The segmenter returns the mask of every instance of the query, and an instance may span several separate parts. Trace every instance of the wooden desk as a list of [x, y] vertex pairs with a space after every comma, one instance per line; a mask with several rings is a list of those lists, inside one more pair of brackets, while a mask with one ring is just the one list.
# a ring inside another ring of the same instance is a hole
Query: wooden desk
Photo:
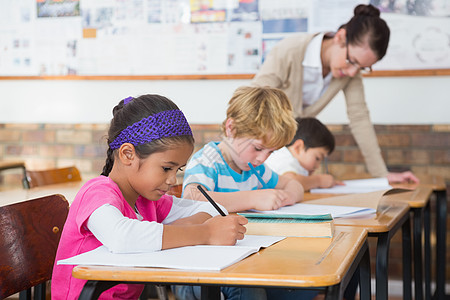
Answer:
[[[420, 182], [419, 184], [409, 183], [404, 183], [390, 184], [394, 187], [414, 190], [419, 188], [423, 189], [430, 188], [436, 196], [436, 288], [433, 299], [442, 300], [446, 298], [445, 292], [446, 274], [446, 256], [447, 204], [446, 185], [445, 181], [442, 177], [433, 175], [418, 175]], [[418, 225], [424, 223], [424, 251], [425, 273], [425, 299], [431, 299], [431, 270], [430, 219], [430, 205], [428, 200], [424, 207], [416, 206], [412, 201], [408, 201], [413, 215], [413, 229], [415, 253], [421, 253], [421, 227]], [[418, 300], [422, 298], [422, 286], [417, 272], [415, 272], [415, 279], [419, 284], [415, 286], [415, 290]], [[351, 179], [370, 178], [369, 174], [345, 174], [342, 179]], [[317, 199], [317, 194], [305, 193], [305, 200]], [[330, 194], [320, 194], [320, 197], [330, 197], [336, 195]], [[415, 259], [422, 257], [418, 255], [415, 255]], [[422, 264], [417, 264], [418, 268], [421, 268]]]
[[50, 185], [43, 186], [30, 189], [17, 189], [0, 191], [0, 206], [3, 206], [24, 201], [45, 196], [56, 194], [62, 194], [68, 201], [70, 205], [72, 203], [77, 193], [82, 186], [85, 182], [70, 182], [58, 184]]
[[362, 228], [358, 228], [346, 226], [337, 226], [335, 238], [302, 238], [290, 237], [247, 258], [221, 271], [196, 271], [154, 268], [112, 267], [102, 266], [76, 266], [71, 274], [76, 278], [88, 280], [84, 287], [79, 299], [95, 299], [105, 290], [117, 284], [125, 282], [132, 283], [149, 283], [195, 285], [202, 285], [202, 299], [220, 299], [220, 286], [236, 286], [320, 289], [327, 291], [327, 299], [342, 299], [345, 288], [357, 267], [360, 266], [362, 299], [370, 299], [370, 265], [367, 241], [367, 231]]
[[[317, 204], [338, 205], [370, 207], [377, 206], [377, 212], [375, 216], [370, 216], [366, 218], [341, 218], [335, 219], [335, 224], [345, 226], [359, 227], [367, 229], [369, 236], [377, 237], [376, 274], [376, 298], [384, 300], [388, 298], [388, 263], [390, 240], [399, 229], [402, 228], [403, 268], [403, 287], [404, 299], [411, 299], [411, 231], [409, 221], [409, 205], [402, 203], [398, 203], [386, 202], [385, 197], [382, 196], [383, 192], [374, 192], [372, 193], [343, 195], [341, 196], [329, 197], [306, 201], [303, 203]], [[316, 198], [321, 196], [321, 194], [314, 194]], [[373, 199], [381, 199], [380, 203]]]
[[[440, 176], [428, 175], [419, 175], [420, 183], [418, 184], [393, 184], [394, 187], [397, 187], [413, 189], [419, 187], [426, 187], [431, 188], [436, 196], [436, 289], [433, 299], [441, 300], [446, 299], [445, 291], [446, 273], [446, 243], [447, 205], [446, 184], [444, 179]], [[431, 253], [427, 253], [427, 249], [430, 249], [430, 240], [429, 235], [424, 237], [425, 243], [425, 261], [430, 260]], [[426, 299], [431, 299], [431, 288], [428, 282], [430, 276], [425, 272], [426, 278], [425, 293]], [[424, 220], [425, 228], [430, 226], [430, 218], [429, 209], [424, 211]], [[427, 233], [425, 230], [425, 236]]]
[[[415, 299], [419, 300], [423, 299], [423, 274], [425, 274], [425, 299], [431, 299], [431, 255], [430, 232], [430, 206], [429, 201], [433, 192], [433, 191], [430, 187], [418, 186], [417, 188], [409, 192], [390, 195], [387, 200], [397, 203], [405, 203], [409, 205], [413, 216], [413, 227], [414, 271], [415, 293]], [[422, 231], [424, 234], [424, 257], [422, 254]], [[422, 269], [424, 266], [425, 272]]]

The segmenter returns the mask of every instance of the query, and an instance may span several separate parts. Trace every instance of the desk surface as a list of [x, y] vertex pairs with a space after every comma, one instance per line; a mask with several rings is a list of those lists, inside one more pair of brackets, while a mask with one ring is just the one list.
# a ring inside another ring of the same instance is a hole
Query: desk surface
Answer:
[[80, 189], [84, 183], [84, 180], [79, 182], [71, 182], [49, 185], [27, 189], [18, 189], [6, 190], [0, 191], [0, 206], [3, 206], [12, 204], [27, 200], [33, 199], [49, 195], [58, 194], [62, 194], [68, 201], [70, 205], [72, 203], [77, 193]]
[[91, 280], [103, 280], [165, 283], [239, 285], [290, 287], [322, 287], [334, 285], [340, 283], [366, 240], [367, 232], [363, 228], [336, 226], [336, 234], [334, 238], [306, 238], [290, 237], [278, 243], [260, 251], [237, 263], [221, 271], [195, 271], [157, 268], [146, 268], [95, 266], [76, 266], [73, 270], [73, 276], [80, 279]]
[[398, 194], [383, 196], [383, 192], [371, 192], [373, 193], [357, 194], [351, 194], [332, 197], [325, 197], [324, 194], [310, 194], [313, 195], [317, 195], [315, 200], [304, 201], [303, 203], [314, 204], [337, 205], [367, 207], [377, 208], [376, 214], [351, 218], [337, 218], [333, 220], [336, 225], [351, 226], [356, 226], [366, 228], [370, 233], [377, 232], [385, 232], [389, 231], [400, 223], [399, 222], [409, 211], [409, 204], [391, 201], [390, 202], [389, 198]]
[[[420, 180], [420, 184], [410, 183], [394, 183], [390, 185], [396, 188], [414, 189], [418, 187], [428, 187], [435, 191], [441, 191], [446, 189], [446, 184], [445, 180], [442, 176], [423, 174], [415, 174]], [[365, 173], [360, 173], [356, 174], [344, 174], [340, 180], [356, 179], [369, 178], [373, 178], [369, 174]]]
[[[386, 196], [382, 195], [387, 191], [381, 191], [369, 193], [364, 193], [366, 194], [375, 195], [384, 201], [389, 201], [397, 203], [404, 203], [413, 208], [418, 208], [425, 207], [429, 201], [430, 197], [433, 192], [433, 188], [429, 186], [425, 186], [419, 185], [414, 189], [397, 193], [392, 193]], [[323, 204], [336, 205], [339, 203], [342, 205], [377, 208], [377, 204], [370, 201], [365, 201], [360, 195], [362, 194], [349, 194], [338, 196], [335, 194], [319, 194], [306, 192], [304, 196], [305, 202], [313, 200], [317, 202], [320, 199], [332, 198], [337, 201], [339, 201], [336, 204], [332, 203], [328, 200], [323, 201]]]
[[444, 178], [440, 176], [430, 175], [418, 175], [419, 180], [420, 178], [420, 182], [419, 184], [409, 183], [400, 183], [390, 184], [394, 187], [409, 189], [414, 189], [418, 187], [426, 187], [430, 188], [434, 191], [441, 191], [446, 189], [446, 184]]

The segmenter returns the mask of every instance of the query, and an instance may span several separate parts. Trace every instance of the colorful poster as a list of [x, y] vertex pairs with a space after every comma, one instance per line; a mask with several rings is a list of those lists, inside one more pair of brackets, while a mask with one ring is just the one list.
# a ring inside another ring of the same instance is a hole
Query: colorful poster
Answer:
[[36, 0], [37, 8], [37, 18], [52, 17], [61, 17], [80, 16], [80, 0]]

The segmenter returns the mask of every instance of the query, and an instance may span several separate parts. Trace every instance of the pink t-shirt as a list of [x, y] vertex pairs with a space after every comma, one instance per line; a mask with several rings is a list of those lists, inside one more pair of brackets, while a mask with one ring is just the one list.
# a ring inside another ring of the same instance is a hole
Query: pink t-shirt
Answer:
[[[53, 271], [51, 289], [52, 299], [58, 300], [63, 299], [77, 299], [86, 281], [72, 277], [72, 270], [74, 266], [68, 265], [56, 265], [57, 260], [65, 259], [86, 252], [90, 251], [102, 245], [100, 241], [88, 230], [86, 224], [91, 214], [98, 208], [105, 204], [112, 205], [121, 211], [124, 216], [133, 219], [137, 219], [135, 211], [126, 201], [116, 183], [112, 181], [109, 177], [100, 176], [87, 182], [79, 191], [70, 207], [69, 213], [63, 229], [57, 252]], [[136, 206], [144, 221], [154, 221], [161, 223], [168, 215], [172, 206], [172, 197], [165, 195], [157, 201], [150, 201], [142, 197], [137, 198]], [[144, 285], [134, 284], [120, 284], [102, 293], [99, 299], [138, 299], [143, 289]]]

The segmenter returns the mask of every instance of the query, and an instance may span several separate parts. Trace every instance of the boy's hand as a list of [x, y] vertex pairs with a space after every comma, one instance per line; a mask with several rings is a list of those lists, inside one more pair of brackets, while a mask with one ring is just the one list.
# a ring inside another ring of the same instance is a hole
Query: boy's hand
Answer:
[[332, 187], [336, 185], [343, 185], [345, 184], [341, 181], [337, 181], [332, 175], [328, 174], [319, 174], [314, 176], [318, 176], [319, 180], [319, 188], [328, 188]]
[[259, 210], [275, 210], [281, 207], [292, 204], [289, 195], [286, 191], [277, 189], [266, 189], [260, 190], [252, 191], [252, 200], [254, 209]]
[[224, 217], [222, 216], [217, 216], [210, 219], [203, 224], [209, 227], [209, 239], [208, 244], [213, 245], [235, 245], [237, 240], [242, 240], [246, 231], [244, 225], [248, 223], [248, 221], [245, 217], [238, 215], [229, 215]]

